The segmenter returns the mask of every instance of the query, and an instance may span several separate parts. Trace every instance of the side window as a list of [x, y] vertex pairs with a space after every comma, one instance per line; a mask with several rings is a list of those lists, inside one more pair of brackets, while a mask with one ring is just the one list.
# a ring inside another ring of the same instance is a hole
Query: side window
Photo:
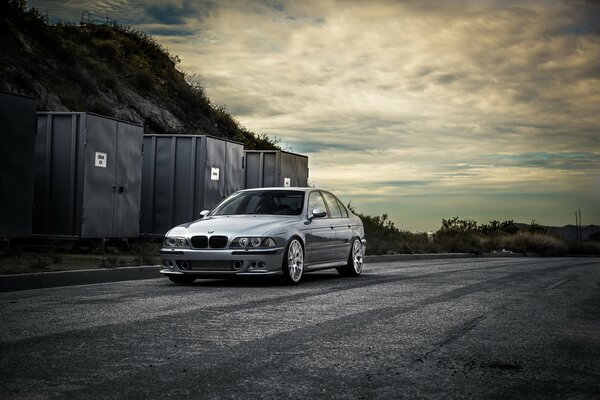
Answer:
[[348, 212], [347, 210], [341, 202], [336, 198], [337, 201], [340, 209], [342, 213], [342, 217], [347, 218], [348, 218]]
[[327, 192], [322, 192], [331, 215], [331, 218], [341, 218], [342, 214], [339, 208], [336, 198], [331, 194]]
[[322, 208], [323, 210], [327, 210], [327, 207], [326, 207], [323, 199], [320, 193], [316, 191], [310, 193], [309, 198], [308, 211], [309, 215], [312, 215], [313, 210], [317, 208]]

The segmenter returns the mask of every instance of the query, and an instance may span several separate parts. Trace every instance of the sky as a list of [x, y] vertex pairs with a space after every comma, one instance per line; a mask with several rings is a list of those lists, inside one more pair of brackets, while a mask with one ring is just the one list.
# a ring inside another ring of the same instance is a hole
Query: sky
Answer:
[[600, 224], [600, 1], [451, 1], [347, 1], [250, 1], [125, 0], [83, 1], [30, 0], [28, 4], [48, 13], [49, 18], [80, 22], [82, 15], [95, 21], [110, 19], [145, 31], [182, 60], [177, 68], [202, 83], [214, 104], [224, 106], [244, 127], [278, 140], [284, 149], [309, 155], [311, 183], [333, 191], [346, 203], [351, 202], [361, 212], [372, 215], [387, 213], [399, 228], [414, 231], [438, 230], [442, 219], [457, 216], [485, 223], [493, 219], [561, 226], [575, 222], [575, 210], [581, 209], [583, 224]]

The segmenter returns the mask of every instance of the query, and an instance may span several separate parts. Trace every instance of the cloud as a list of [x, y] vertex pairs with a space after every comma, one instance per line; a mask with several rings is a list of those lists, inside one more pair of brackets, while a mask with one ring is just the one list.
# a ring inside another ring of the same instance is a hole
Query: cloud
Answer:
[[[548, 223], [557, 219], [541, 202], [567, 208], [577, 192], [584, 203], [600, 202], [600, 27], [600, 4], [592, 1], [415, 1], [212, 1], [153, 1], [149, 3], [119, 0], [103, 2], [61, 3], [63, 11], [87, 6], [100, 15], [113, 9], [137, 27], [150, 29], [165, 46], [182, 58], [181, 69], [201, 75], [212, 101], [229, 109], [249, 129], [280, 138], [283, 145], [309, 155], [312, 180], [356, 200], [375, 213], [383, 203], [397, 211], [389, 213], [405, 220], [392, 199], [426, 196], [442, 199], [434, 206], [458, 210], [460, 200], [484, 211], [489, 205], [487, 194], [514, 196], [515, 204], [530, 211], [545, 210]], [[600, 208], [596, 207], [591, 216], [600, 221]], [[518, 200], [525, 193], [529, 202]], [[415, 219], [409, 228], [419, 228]]]

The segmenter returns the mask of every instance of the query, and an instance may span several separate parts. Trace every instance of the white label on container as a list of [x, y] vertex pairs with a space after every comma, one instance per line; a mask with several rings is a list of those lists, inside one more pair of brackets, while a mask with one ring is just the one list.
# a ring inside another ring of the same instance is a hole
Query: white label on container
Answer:
[[107, 153], [99, 152], [95, 152], [95, 166], [97, 167], [106, 168], [107, 166]]
[[220, 169], [218, 168], [212, 167], [211, 170], [211, 180], [219, 181], [219, 175]]
[[290, 187], [291, 185], [291, 178], [287, 177], [284, 177], [284, 187]]

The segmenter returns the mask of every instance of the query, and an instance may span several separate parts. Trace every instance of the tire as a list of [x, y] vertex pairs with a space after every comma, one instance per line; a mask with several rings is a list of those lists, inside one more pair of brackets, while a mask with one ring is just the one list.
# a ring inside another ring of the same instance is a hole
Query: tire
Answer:
[[363, 246], [361, 240], [357, 238], [353, 238], [351, 242], [350, 252], [348, 258], [346, 265], [337, 269], [340, 275], [344, 276], [353, 277], [357, 277], [361, 275], [363, 268]]
[[294, 237], [290, 241], [287, 245], [282, 264], [282, 268], [285, 281], [289, 284], [296, 285], [300, 282], [304, 269], [304, 249], [299, 239]]
[[191, 276], [172, 275], [168, 275], [169, 280], [174, 283], [177, 284], [189, 284], [193, 283], [196, 279], [195, 277]]

